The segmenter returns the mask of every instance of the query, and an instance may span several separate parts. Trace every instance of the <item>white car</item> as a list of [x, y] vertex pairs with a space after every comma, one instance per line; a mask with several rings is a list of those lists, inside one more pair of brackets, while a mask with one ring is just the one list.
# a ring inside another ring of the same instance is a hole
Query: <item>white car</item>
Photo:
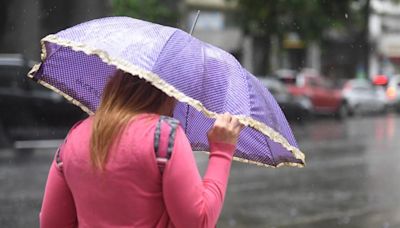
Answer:
[[363, 79], [353, 79], [346, 82], [343, 88], [342, 93], [344, 97], [347, 102], [350, 114], [361, 114], [380, 113], [384, 112], [386, 108], [386, 103], [384, 99], [379, 95], [378, 89], [374, 87], [370, 81]]

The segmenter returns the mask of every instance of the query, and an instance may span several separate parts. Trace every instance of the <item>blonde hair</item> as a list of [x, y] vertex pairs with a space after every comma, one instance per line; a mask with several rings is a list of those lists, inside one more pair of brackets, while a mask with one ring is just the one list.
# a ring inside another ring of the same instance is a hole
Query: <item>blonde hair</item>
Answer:
[[[118, 139], [120, 133], [132, 118], [139, 113], [155, 113], [159, 114], [168, 113], [172, 113], [173, 105], [165, 106], [171, 98], [145, 80], [125, 72], [118, 70], [108, 82], [103, 92], [101, 103], [94, 116], [91, 136], [90, 141], [90, 156], [92, 165], [96, 168], [103, 170], [107, 161], [109, 149], [115, 140]], [[171, 110], [164, 110], [166, 108]]]

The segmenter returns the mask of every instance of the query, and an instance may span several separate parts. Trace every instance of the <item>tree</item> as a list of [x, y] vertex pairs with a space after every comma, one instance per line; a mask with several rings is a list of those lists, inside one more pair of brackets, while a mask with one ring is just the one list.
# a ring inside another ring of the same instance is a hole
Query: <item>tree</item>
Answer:
[[135, 18], [149, 21], [165, 25], [175, 26], [177, 22], [178, 16], [174, 9], [176, 6], [176, 2], [174, 5], [174, 1], [148, 0], [112, 0], [113, 14], [119, 16], [129, 16]]
[[[351, 33], [360, 32], [365, 28], [364, 20], [359, 11], [352, 6], [356, 2], [362, 3], [366, 0], [353, 1], [355, 0], [342, 0], [338, 1], [324, 0], [309, 0], [305, 1], [297, 0], [266, 0], [262, 1], [246, 0], [238, 0], [238, 7], [241, 12], [241, 18], [242, 26], [246, 33], [254, 37], [256, 42], [263, 47], [266, 59], [269, 52], [270, 37], [274, 36], [278, 36], [279, 40], [283, 40], [283, 37], [289, 33], [297, 33], [303, 41], [307, 42], [314, 41], [319, 42], [324, 39], [324, 34], [331, 30], [342, 31], [342, 34], [352, 31]], [[264, 70], [264, 72], [257, 72], [258, 74], [263, 73], [269, 69], [268, 61], [264, 61], [266, 67], [259, 70]]]

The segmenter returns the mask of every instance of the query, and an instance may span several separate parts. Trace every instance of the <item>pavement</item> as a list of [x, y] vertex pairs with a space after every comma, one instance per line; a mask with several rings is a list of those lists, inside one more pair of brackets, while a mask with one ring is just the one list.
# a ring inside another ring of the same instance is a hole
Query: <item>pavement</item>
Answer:
[[[326, 118], [303, 123], [293, 123], [292, 127], [301, 149], [306, 155], [307, 166], [303, 168], [264, 168], [238, 162], [233, 163], [225, 204], [217, 227], [249, 227], [328, 228], [332, 227], [357, 228], [381, 227], [385, 228], [400, 227], [400, 184], [399, 180], [400, 168], [400, 115], [389, 114], [383, 116], [361, 117], [351, 118], [342, 122]], [[48, 170], [56, 148], [30, 149], [17, 152], [16, 150], [0, 150], [0, 227], [38, 227], [38, 215]], [[196, 158], [202, 174], [207, 164], [207, 154], [196, 152]]]

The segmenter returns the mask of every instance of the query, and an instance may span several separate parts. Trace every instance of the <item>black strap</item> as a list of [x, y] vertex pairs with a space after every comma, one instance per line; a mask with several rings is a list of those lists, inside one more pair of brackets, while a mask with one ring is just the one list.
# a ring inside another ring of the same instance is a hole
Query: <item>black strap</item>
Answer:
[[[163, 173], [165, 166], [167, 162], [170, 158], [172, 154], [175, 139], [176, 131], [177, 128], [179, 124], [179, 121], [173, 118], [165, 116], [160, 116], [160, 118], [156, 126], [154, 140], [154, 149], [156, 156], [157, 164], [160, 170], [161, 174]], [[167, 150], [166, 148], [167, 153], [165, 154], [161, 154], [160, 151], [160, 144], [161, 134], [166, 134], [161, 132], [161, 129], [164, 122], [170, 126], [170, 130], [169, 132]]]

